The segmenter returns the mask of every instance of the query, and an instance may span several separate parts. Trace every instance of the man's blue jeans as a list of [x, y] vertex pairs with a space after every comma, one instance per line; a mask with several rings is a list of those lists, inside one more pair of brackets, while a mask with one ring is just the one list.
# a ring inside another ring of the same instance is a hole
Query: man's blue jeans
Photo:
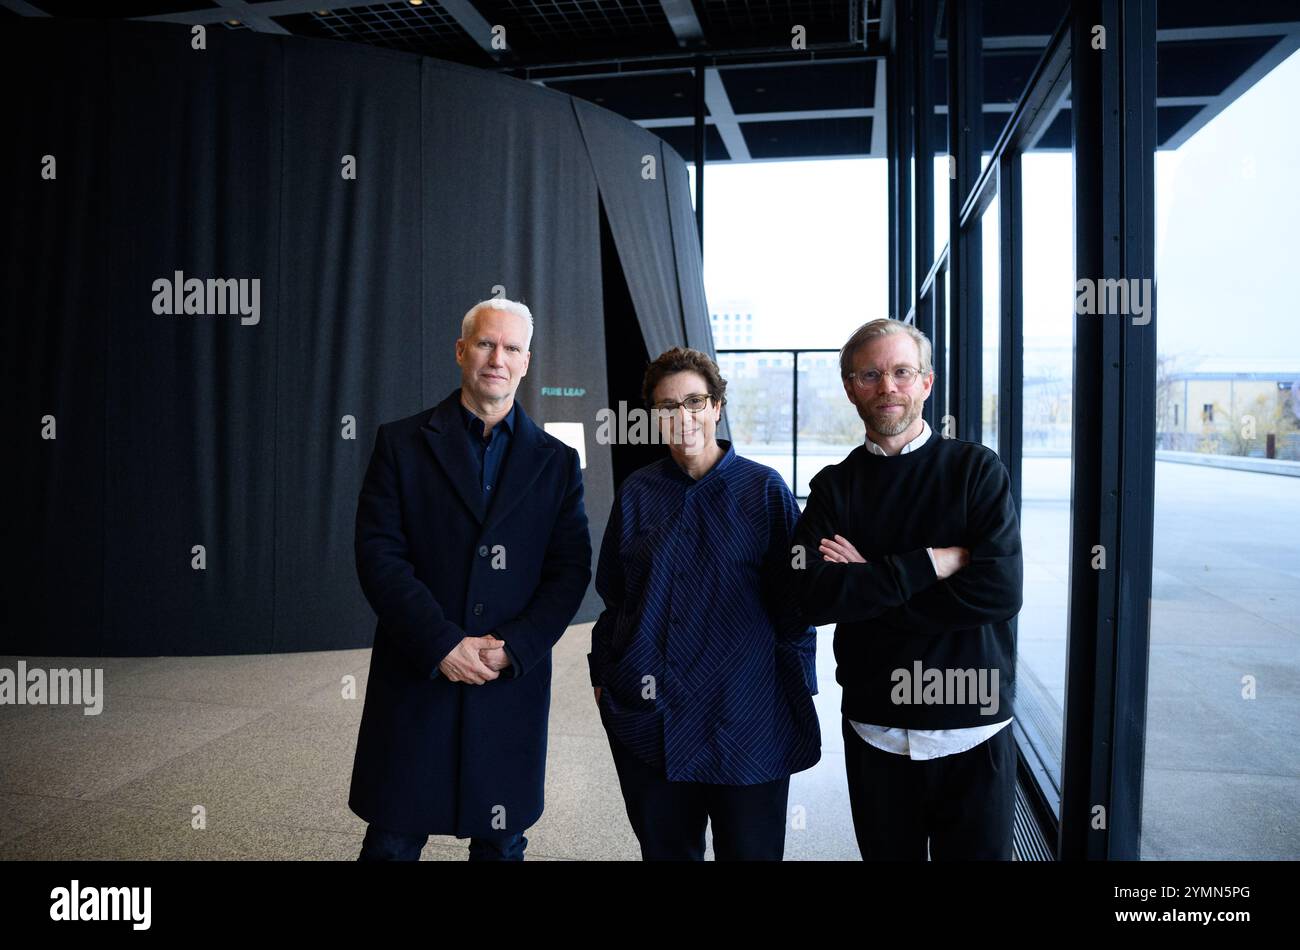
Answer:
[[[368, 825], [358, 861], [418, 861], [429, 835], [425, 833], [406, 833], [380, 828], [372, 823]], [[471, 838], [469, 846], [469, 861], [523, 860], [527, 839], [523, 833], [497, 838]]]

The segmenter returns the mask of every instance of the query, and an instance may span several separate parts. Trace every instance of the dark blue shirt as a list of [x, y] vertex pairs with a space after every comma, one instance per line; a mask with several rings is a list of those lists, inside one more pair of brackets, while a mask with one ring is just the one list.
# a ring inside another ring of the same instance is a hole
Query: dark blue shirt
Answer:
[[816, 632], [799, 613], [790, 577], [791, 537], [800, 512], [792, 493], [775, 470], [735, 454], [730, 442], [719, 440], [725, 455], [707, 474], [694, 481], [669, 457], [632, 473], [621, 485], [605, 530], [595, 585], [606, 606], [593, 628], [589, 665], [592, 685], [602, 687], [601, 716], [611, 734], [669, 780], [748, 785], [771, 781], [810, 767], [820, 758], [820, 732], [811, 697], [816, 692], [815, 659]]
[[[484, 438], [485, 426], [483, 421], [460, 402], [458, 406], [465, 425], [466, 434], [479, 464], [480, 484], [483, 495], [485, 510], [489, 510], [502, 465], [509, 450], [515, 419], [515, 407], [513, 403], [510, 410], [504, 418], [494, 425], [488, 439]], [[517, 668], [514, 656], [508, 645], [504, 648], [511, 665], [498, 672], [501, 676], [515, 677]], [[431, 675], [431, 679], [442, 675], [436, 666]]]
[[480, 468], [480, 481], [486, 511], [490, 506], [493, 488], [496, 484], [501, 465], [508, 451], [513, 432], [515, 413], [514, 404], [503, 419], [494, 425], [489, 437], [485, 440], [484, 436], [485, 426], [483, 421], [462, 404], [458, 405]]

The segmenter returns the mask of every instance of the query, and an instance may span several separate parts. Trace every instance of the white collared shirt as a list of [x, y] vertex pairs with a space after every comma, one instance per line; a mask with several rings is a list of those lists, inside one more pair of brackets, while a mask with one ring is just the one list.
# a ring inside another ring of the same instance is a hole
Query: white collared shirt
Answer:
[[[879, 749], [907, 756], [915, 760], [932, 759], [965, 751], [983, 742], [1011, 723], [1012, 719], [1008, 718], [1004, 721], [983, 726], [935, 730], [894, 728], [849, 721], [857, 734], [868, 743]], [[898, 454], [904, 454], [917, 449], [926, 443], [933, 433], [927, 422], [922, 418], [922, 432], [902, 448]], [[868, 438], [864, 438], [864, 443], [870, 452], [883, 456], [889, 455], [881, 447]], [[926, 547], [927, 552], [937, 568], [932, 548]]]

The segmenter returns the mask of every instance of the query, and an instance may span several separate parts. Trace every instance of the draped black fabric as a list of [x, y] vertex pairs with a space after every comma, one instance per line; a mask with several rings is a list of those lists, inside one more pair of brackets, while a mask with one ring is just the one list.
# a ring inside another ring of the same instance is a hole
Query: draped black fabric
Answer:
[[[609, 446], [596, 444], [597, 411], [608, 404], [603, 358], [605, 335], [601, 297], [599, 218], [596, 184], [568, 96], [459, 65], [425, 60], [423, 66], [425, 176], [438, 187], [436, 199], [424, 202], [425, 256], [440, 261], [438, 269], [425, 268], [425, 404], [434, 403], [460, 383], [453, 350], [468, 303], [500, 294], [527, 304], [535, 315], [530, 365], [517, 394], [536, 424], [564, 439], [555, 426], [581, 425], [585, 504], [597, 548], [614, 495]], [[578, 617], [594, 620], [602, 604], [591, 585]]]
[[[208, 28], [206, 50], [194, 50], [189, 27], [158, 23], [104, 23], [22, 19], [0, 35], [0, 74], [14, 91], [2, 161], [11, 200], [2, 231], [4, 411], [12, 429], [14, 490], [3, 511], [3, 653], [110, 655], [253, 653], [368, 646], [375, 621], [356, 580], [352, 540], [357, 494], [379, 424], [433, 406], [460, 382], [453, 347], [468, 306], [497, 294], [525, 301], [536, 316], [531, 363], [518, 397], [537, 423], [584, 447], [586, 500], [594, 541], [602, 535], [614, 489], [610, 447], [596, 443], [597, 410], [609, 404], [605, 355], [625, 332], [634, 352], [708, 340], [699, 259], [681, 161], [653, 136], [611, 113], [533, 85], [408, 54], [332, 42]], [[611, 221], [639, 326], [606, 321], [602, 301], [601, 202]], [[194, 280], [196, 313], [157, 313], [156, 308], [188, 298], [159, 288]], [[594, 620], [600, 602], [591, 589], [576, 621]], [[642, 154], [659, 156], [656, 178], [641, 179]], [[49, 155], [58, 176], [41, 177]]]
[[669, 212], [662, 140], [650, 132], [634, 127], [629, 131], [628, 124], [617, 115], [585, 101], [572, 100], [605, 206], [610, 226], [650, 359], [675, 345], [685, 345], [680, 292], [677, 285], [673, 233]]
[[[422, 187], [420, 64], [416, 57], [340, 44], [285, 42], [284, 174], [277, 213], [283, 223], [282, 306], [274, 324], [278, 371], [276, 390], [275, 650], [300, 650], [355, 645], [357, 630], [373, 625], [373, 613], [358, 591], [352, 539], [358, 492], [379, 423], [409, 415], [437, 401], [424, 399], [420, 353], [425, 312], [421, 300], [421, 203]], [[356, 179], [342, 178], [345, 155], [356, 159]], [[354, 438], [344, 438], [346, 421], [354, 421]]]
[[[234, 56], [193, 51], [184, 35], [159, 43], [146, 25], [116, 24], [111, 29], [107, 104], [112, 124], [107, 158], [109, 169], [106, 381], [104, 652], [112, 656], [162, 652], [200, 654], [234, 634], [244, 652], [269, 652], [273, 647], [276, 331], [278, 314], [280, 137], [283, 85], [275, 39], [251, 35]], [[157, 315], [153, 308], [155, 280], [176, 278], [177, 271], [187, 278], [260, 280], [262, 321], [244, 326], [239, 316]], [[202, 82], [177, 81], [198, 68]]]
[[[670, 224], [672, 232], [675, 269], [680, 299], [684, 336], [689, 346], [716, 357], [706, 300], [702, 269], [699, 265], [701, 250], [694, 209], [690, 199], [690, 183], [685, 163], [666, 142], [662, 146]], [[718, 428], [718, 437], [730, 439], [729, 425], [725, 410]]]

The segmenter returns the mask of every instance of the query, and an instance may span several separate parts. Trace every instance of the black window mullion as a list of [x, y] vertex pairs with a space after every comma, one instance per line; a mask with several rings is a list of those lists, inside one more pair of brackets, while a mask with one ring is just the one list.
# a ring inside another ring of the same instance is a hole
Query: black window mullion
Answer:
[[949, 140], [956, 167], [956, 177], [950, 181], [950, 232], [953, 244], [950, 260], [951, 301], [951, 378], [949, 414], [955, 418], [955, 436], [972, 441], [980, 441], [981, 369], [981, 252], [979, 231], [974, 227], [963, 229], [960, 224], [961, 210], [980, 176], [982, 113], [981, 34], [982, 0], [947, 4], [949, 48]]
[[1001, 157], [998, 182], [1000, 229], [1000, 335], [998, 428], [999, 452], [1010, 473], [1012, 491], [1018, 515], [1021, 511], [1023, 407], [1023, 321], [1022, 272], [1023, 268], [1021, 164], [1020, 153], [1012, 152]]
[[[1069, 627], [1059, 843], [1061, 859], [1131, 859], [1139, 857], [1152, 559], [1154, 461], [1155, 317], [1139, 326], [1127, 315], [1076, 316]], [[1076, 0], [1072, 7], [1071, 101], [1075, 163], [1076, 278], [1154, 280], [1155, 0]], [[1094, 48], [1095, 26], [1105, 29], [1105, 49]], [[1099, 545], [1105, 569], [1093, 568]]]

